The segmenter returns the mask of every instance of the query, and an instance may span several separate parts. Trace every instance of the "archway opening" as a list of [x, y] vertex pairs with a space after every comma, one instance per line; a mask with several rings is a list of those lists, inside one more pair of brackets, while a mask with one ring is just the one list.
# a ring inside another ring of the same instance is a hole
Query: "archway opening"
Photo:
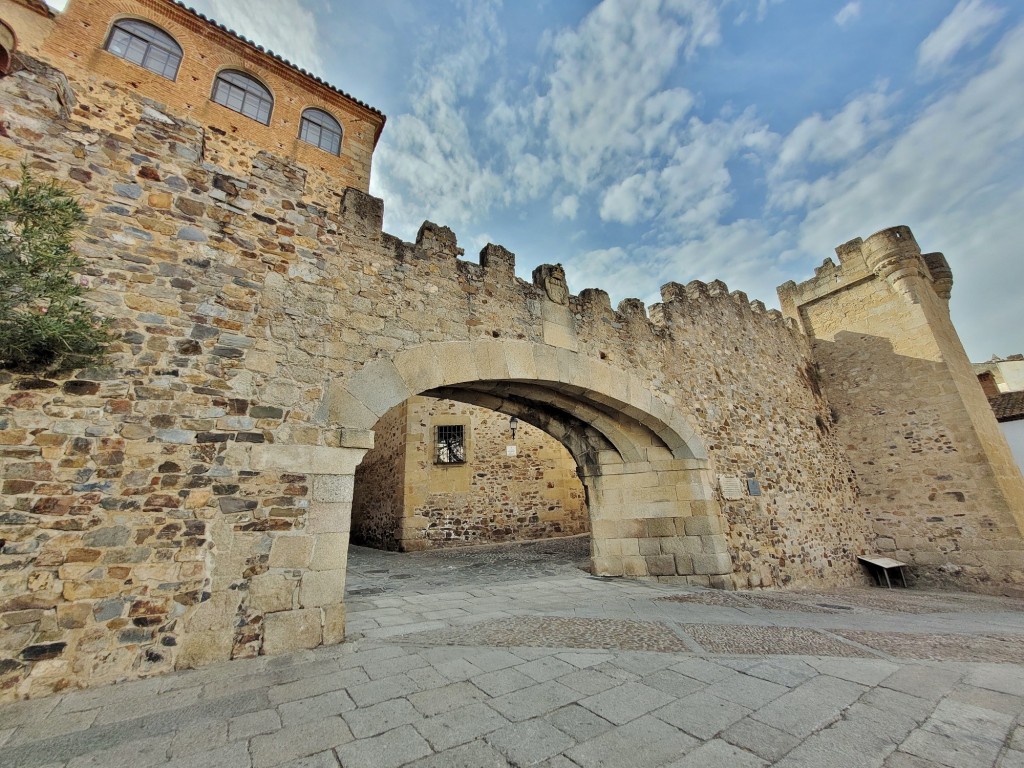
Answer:
[[455, 400], [416, 396], [391, 409], [375, 424], [375, 445], [356, 470], [352, 515], [351, 541], [354, 545], [405, 552], [552, 539], [589, 534], [590, 527], [584, 489], [573, 457], [561, 443], [531, 424], [487, 408]]
[[[732, 565], [705, 450], [685, 419], [641, 382], [619, 370], [560, 349], [553, 352], [558, 377], [505, 378], [513, 367], [529, 369], [529, 354], [540, 360], [552, 354], [551, 349], [513, 342], [472, 345], [453, 343], [424, 347], [396, 357], [395, 361], [373, 361], [332, 393], [327, 413], [356, 427], [371, 428], [394, 407], [416, 395], [478, 406], [533, 426], [560, 442], [576, 463], [576, 473], [584, 487], [591, 532], [590, 569], [595, 576], [617, 576], [730, 588]], [[504, 377], [471, 379], [457, 373], [461, 370], [479, 372], [492, 367]], [[466, 355], [465, 365], [452, 367], [454, 359]], [[402, 549], [417, 548], [403, 542]]]

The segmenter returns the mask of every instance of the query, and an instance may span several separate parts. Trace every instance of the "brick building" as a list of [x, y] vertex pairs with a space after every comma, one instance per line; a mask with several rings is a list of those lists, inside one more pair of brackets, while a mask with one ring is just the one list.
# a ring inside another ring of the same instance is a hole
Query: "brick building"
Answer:
[[40, 59], [64, 72], [76, 84], [77, 110], [89, 111], [90, 121], [117, 131], [125, 126], [127, 105], [119, 86], [124, 86], [176, 114], [193, 120], [207, 128], [207, 157], [217, 164], [246, 171], [261, 150], [296, 161], [309, 174], [310, 190], [323, 196], [351, 187], [364, 191], [369, 189], [372, 155], [386, 120], [381, 112], [175, 0], [70, 0], [64, 12], [55, 14], [40, 0], [1, 0], [0, 21], [13, 32], [17, 49]]

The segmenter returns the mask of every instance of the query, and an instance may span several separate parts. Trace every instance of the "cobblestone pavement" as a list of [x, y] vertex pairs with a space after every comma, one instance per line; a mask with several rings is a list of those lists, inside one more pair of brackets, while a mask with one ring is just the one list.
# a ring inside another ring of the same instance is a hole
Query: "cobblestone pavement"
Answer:
[[748, 766], [1024, 767], [1024, 616], [1021, 601], [947, 593], [869, 589], [732, 595], [588, 576], [578, 565], [585, 559], [585, 542], [568, 541], [448, 553], [392, 554], [353, 548], [348, 601], [350, 640], [341, 645], [279, 657], [242, 660], [157, 678], [0, 706], [0, 768], [106, 768], [160, 766], [210, 768], [343, 768], [539, 766], [558, 768], [685, 766], [744, 768]]

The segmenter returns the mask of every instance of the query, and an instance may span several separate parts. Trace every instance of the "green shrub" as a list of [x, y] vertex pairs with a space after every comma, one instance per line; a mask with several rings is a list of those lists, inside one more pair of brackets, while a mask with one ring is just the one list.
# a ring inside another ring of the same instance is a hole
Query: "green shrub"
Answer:
[[52, 180], [40, 181], [33, 178], [27, 168], [23, 168], [21, 183], [9, 189], [0, 201], [0, 367], [27, 372], [57, 372], [88, 365], [100, 359], [111, 338], [107, 326], [80, 298], [85, 289], [86, 280], [75, 277], [84, 265], [71, 246], [76, 232], [86, 218], [74, 197]]

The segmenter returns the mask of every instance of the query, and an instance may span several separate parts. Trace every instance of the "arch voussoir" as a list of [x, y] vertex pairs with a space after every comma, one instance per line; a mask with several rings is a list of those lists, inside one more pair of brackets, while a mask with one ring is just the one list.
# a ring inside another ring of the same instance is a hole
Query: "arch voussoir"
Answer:
[[388, 359], [377, 359], [367, 362], [358, 373], [350, 378], [346, 385], [347, 391], [356, 398], [368, 409], [380, 417], [397, 404], [404, 401], [416, 393], [411, 390], [392, 360]]
[[489, 340], [470, 342], [471, 352], [475, 361], [478, 378], [482, 380], [504, 380], [510, 377], [506, 355], [499, 344]]

